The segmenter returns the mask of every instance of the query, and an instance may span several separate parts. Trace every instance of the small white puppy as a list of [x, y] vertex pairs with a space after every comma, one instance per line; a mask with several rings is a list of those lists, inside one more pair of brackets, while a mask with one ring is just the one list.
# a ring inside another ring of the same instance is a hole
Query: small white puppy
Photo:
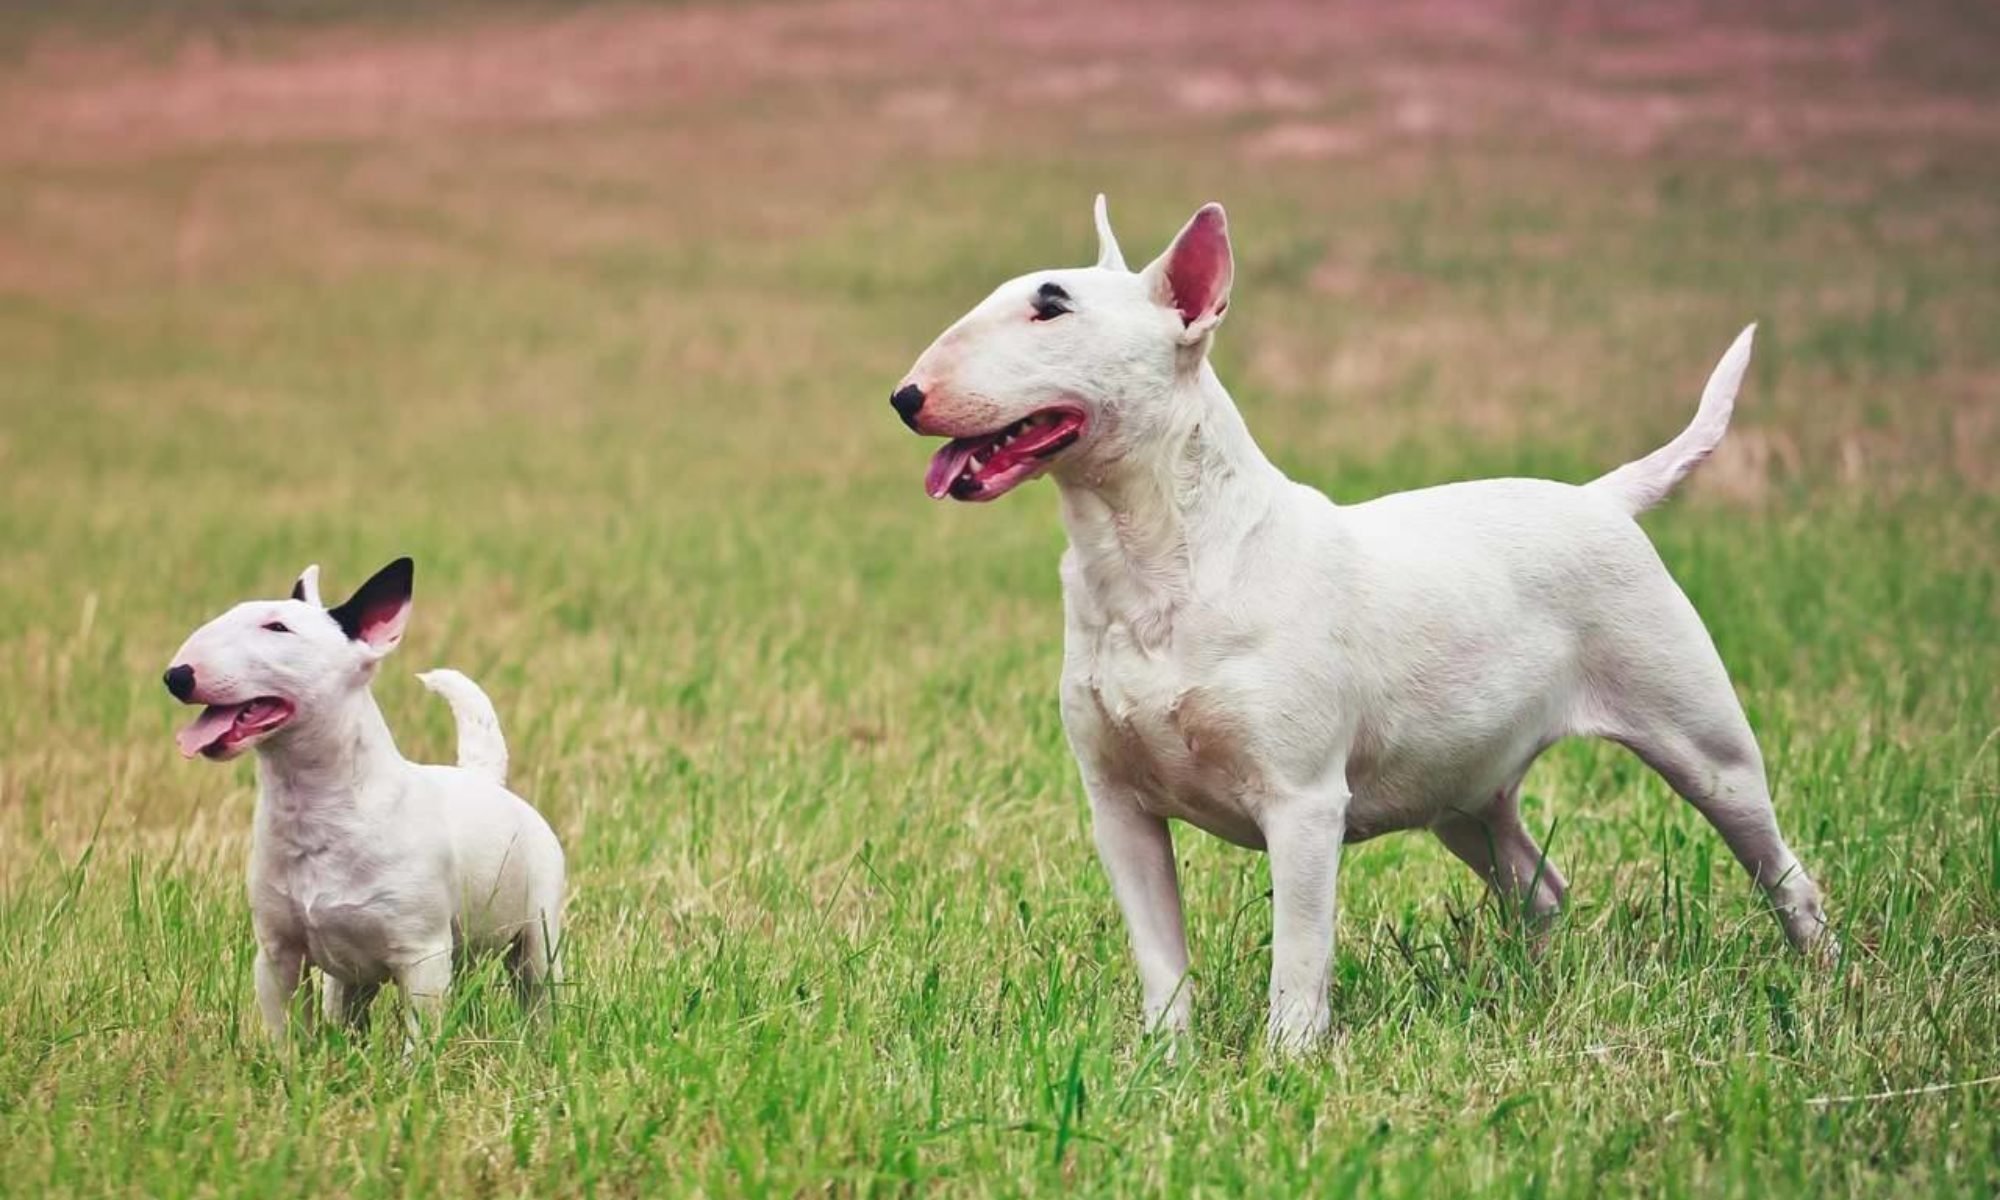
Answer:
[[1188, 1023], [1187, 956], [1169, 818], [1269, 854], [1275, 907], [1268, 1034], [1283, 1047], [1307, 1044], [1325, 1031], [1340, 846], [1395, 830], [1426, 828], [1494, 888], [1539, 916], [1559, 909], [1566, 885], [1518, 817], [1518, 785], [1537, 755], [1567, 735], [1597, 735], [1628, 745], [1713, 824], [1771, 900], [1793, 944], [1828, 948], [1819, 893], [1777, 828], [1757, 744], [1706, 629], [1633, 518], [1664, 497], [1721, 439], [1751, 351], [1747, 329], [1714, 370], [1691, 426], [1664, 447], [1585, 486], [1518, 478], [1451, 484], [1344, 507], [1285, 477], [1259, 449], [1207, 358], [1229, 304], [1234, 261], [1222, 208], [1203, 207], [1155, 262], [1128, 271], [1098, 197], [1098, 265], [1037, 271], [1002, 285], [925, 350], [890, 401], [914, 431], [953, 439], [933, 458], [926, 484], [932, 497], [990, 501], [1047, 472], [1057, 483], [1070, 547], [1060, 567], [1067, 620], [1060, 709], [1093, 811], [1096, 843], [1131, 931], [1149, 1026], [1182, 1031]]
[[175, 654], [164, 682], [176, 699], [205, 709], [176, 739], [184, 756], [226, 760], [257, 750], [259, 789], [248, 891], [257, 943], [255, 986], [264, 1024], [274, 1039], [283, 1037], [292, 996], [308, 963], [324, 976], [323, 1009], [327, 1019], [357, 1026], [382, 983], [393, 979], [402, 991], [412, 1038], [422, 1018], [435, 1029], [458, 953], [505, 952], [523, 1005], [539, 1014], [547, 987], [560, 979], [558, 953], [565, 866], [559, 841], [541, 815], [505, 787], [507, 752], [493, 707], [477, 686], [456, 671], [436, 670], [418, 677], [454, 709], [460, 749], [458, 766], [417, 765], [402, 758], [369, 688], [377, 668], [402, 639], [411, 603], [414, 564], [404, 557], [383, 568], [342, 605], [328, 610], [320, 601], [316, 565], [303, 572], [289, 599], [243, 602], [197, 630]]

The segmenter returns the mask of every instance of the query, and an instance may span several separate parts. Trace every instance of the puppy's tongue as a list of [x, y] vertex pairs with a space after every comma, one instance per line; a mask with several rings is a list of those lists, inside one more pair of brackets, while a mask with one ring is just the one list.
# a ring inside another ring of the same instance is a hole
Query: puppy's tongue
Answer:
[[238, 715], [246, 706], [245, 704], [209, 706], [191, 723], [176, 734], [177, 745], [185, 758], [193, 758], [222, 739], [232, 728]]
[[981, 447], [994, 439], [990, 437], [953, 439], [938, 451], [931, 461], [926, 478], [926, 491], [932, 499], [944, 499], [967, 462]]

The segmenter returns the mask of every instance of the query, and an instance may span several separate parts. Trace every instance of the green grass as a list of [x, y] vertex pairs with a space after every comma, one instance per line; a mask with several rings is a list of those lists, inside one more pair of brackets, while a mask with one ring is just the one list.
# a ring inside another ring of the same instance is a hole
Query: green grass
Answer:
[[[1990, 1195], [2000, 1188], [2000, 524], [1992, 382], [2000, 376], [2000, 172], [1941, 139], [1928, 177], [1871, 142], [1773, 156], [1701, 145], [1622, 159], [1516, 128], [1432, 149], [1242, 166], [1242, 118], [1166, 121], [1113, 95], [1106, 125], [1037, 112], [964, 152], [888, 129], [869, 83], [777, 91], [544, 126], [206, 146], [9, 166], [0, 202], [29, 258], [0, 299], [0, 1192], [30, 1196], [745, 1194]], [[933, 506], [918, 488], [926, 452], [887, 413], [886, 392], [926, 341], [1000, 279], [1088, 255], [1090, 192], [1104, 185], [1135, 258], [1211, 195], [1229, 203], [1242, 265], [1217, 364], [1273, 457], [1342, 500], [1449, 478], [1524, 471], [1580, 480], [1655, 445], [1687, 419], [1707, 369], [1745, 319], [1765, 326], [1729, 450], [1647, 527], [1715, 633], [1766, 748], [1782, 824], [1825, 888], [1849, 952], [1830, 972], [1794, 959], [1716, 835], [1629, 756], [1598, 744], [1559, 745], [1527, 780], [1527, 814], [1572, 883], [1574, 906], [1540, 958], [1433, 840], [1404, 834], [1345, 856], [1332, 1044], [1295, 1063], [1260, 1050], [1270, 908], [1264, 862], [1188, 830], [1178, 837], [1197, 975], [1195, 1052], [1172, 1062], [1138, 1039], [1136, 983], [1056, 714], [1061, 534], [1046, 484], [990, 508]], [[448, 716], [409, 674], [449, 663], [493, 693], [514, 748], [514, 779], [563, 836], [573, 877], [567, 985], [550, 1035], [525, 1030], [490, 972], [460, 989], [440, 1048], [405, 1062], [387, 1001], [368, 1040], [327, 1036], [286, 1063], [256, 1034], [242, 875], [254, 787], [250, 768], [180, 763], [158, 673], [185, 632], [240, 597], [279, 594], [313, 560], [337, 592], [404, 551], [420, 564], [413, 627], [377, 690], [407, 754], [449, 758]], [[192, 267], [174, 250], [200, 202], [212, 212]]]

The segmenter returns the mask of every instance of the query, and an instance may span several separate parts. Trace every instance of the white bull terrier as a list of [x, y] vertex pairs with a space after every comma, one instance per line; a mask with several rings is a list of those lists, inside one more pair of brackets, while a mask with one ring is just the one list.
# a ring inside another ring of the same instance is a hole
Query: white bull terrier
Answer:
[[417, 1036], [419, 1013], [434, 1030], [452, 976], [454, 951], [506, 953], [523, 1005], [539, 1015], [547, 987], [560, 979], [558, 953], [565, 866], [558, 840], [540, 813], [506, 788], [507, 751], [492, 704], [479, 688], [459, 672], [438, 669], [418, 677], [454, 710], [459, 742], [458, 766], [420, 765], [402, 758], [369, 688], [377, 667], [401, 640], [410, 610], [414, 564], [406, 557], [387, 565], [338, 608], [322, 606], [317, 567], [307, 567], [288, 599], [241, 603], [196, 631], [176, 653], [164, 681], [175, 698], [205, 709], [176, 739], [184, 756], [229, 760], [254, 747], [260, 784], [248, 878], [256, 943], [255, 986], [264, 1025], [275, 1040], [284, 1036], [290, 1002], [307, 964], [321, 972], [326, 1019], [359, 1026], [382, 983], [393, 979], [404, 995], [410, 1037]]
[[1567, 886], [1520, 821], [1517, 789], [1531, 762], [1558, 739], [1601, 735], [1631, 748], [1712, 823], [1769, 899], [1794, 946], [1829, 950], [1819, 892], [1778, 831], [1758, 746], [1704, 625], [1635, 521], [1708, 456], [1723, 435], [1752, 347], [1747, 328], [1714, 369], [1691, 426], [1664, 447], [1583, 486], [1527, 479], [1468, 481], [1342, 506], [1284, 476], [1260, 451], [1206, 357], [1229, 303], [1233, 258], [1222, 207], [1202, 207], [1157, 260], [1135, 273], [1126, 268], [1099, 196], [1097, 266], [1037, 271], [1007, 282], [942, 334], [917, 361], [890, 401], [913, 431], [952, 439], [931, 461], [926, 488], [933, 498], [990, 501], [1047, 472], [1057, 482], [1069, 546], [1061, 565], [1066, 624], [1060, 711], [1093, 813], [1095, 840], [1131, 934], [1148, 1028], [1183, 1033], [1189, 1022], [1188, 961], [1169, 818], [1270, 855], [1274, 911], [1268, 1037], [1276, 1047], [1299, 1048], [1326, 1032], [1340, 847], [1392, 831], [1427, 827], [1493, 889], [1542, 919], [1559, 911]]

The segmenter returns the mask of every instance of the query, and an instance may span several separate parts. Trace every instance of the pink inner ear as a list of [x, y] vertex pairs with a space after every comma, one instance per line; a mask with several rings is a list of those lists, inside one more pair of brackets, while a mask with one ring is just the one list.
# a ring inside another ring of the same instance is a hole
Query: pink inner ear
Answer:
[[1175, 305], [1186, 325], [1220, 310], [1222, 292], [1226, 289], [1230, 271], [1230, 252], [1223, 216], [1211, 207], [1199, 213], [1174, 246], [1166, 268], [1166, 277]]
[[378, 650], [392, 644], [399, 639], [405, 626], [410, 606], [406, 600], [379, 603], [365, 610], [360, 625], [359, 640]]

